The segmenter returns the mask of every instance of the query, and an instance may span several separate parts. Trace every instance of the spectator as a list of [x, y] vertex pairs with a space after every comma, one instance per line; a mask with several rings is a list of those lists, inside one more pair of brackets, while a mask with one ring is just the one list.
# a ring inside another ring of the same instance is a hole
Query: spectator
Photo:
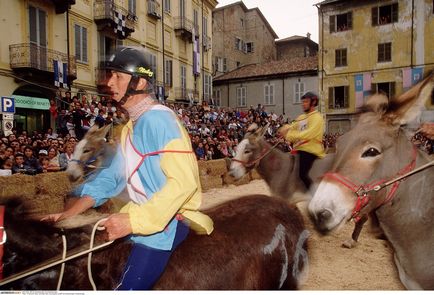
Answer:
[[26, 174], [26, 170], [24, 166], [24, 154], [17, 152], [15, 155], [15, 160], [14, 164], [12, 167], [12, 174], [18, 174], [16, 173]]
[[57, 153], [57, 151], [54, 147], [50, 147], [48, 151], [48, 159], [49, 161], [47, 169], [48, 172], [60, 171], [61, 169], [59, 161], [59, 157]]
[[38, 160], [33, 156], [33, 151], [32, 147], [28, 146], [26, 146], [24, 150], [24, 164], [26, 171], [27, 174], [34, 175], [40, 173], [42, 173], [42, 168], [39, 164]]
[[59, 163], [61, 170], [66, 170], [69, 162], [72, 160], [72, 157], [74, 150], [75, 145], [73, 143], [69, 143], [69, 142], [65, 144], [64, 148], [64, 152], [60, 154], [59, 159]]

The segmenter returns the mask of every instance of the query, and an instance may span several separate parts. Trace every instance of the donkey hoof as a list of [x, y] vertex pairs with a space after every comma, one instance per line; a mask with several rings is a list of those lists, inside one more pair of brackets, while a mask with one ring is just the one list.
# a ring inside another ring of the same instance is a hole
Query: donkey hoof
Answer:
[[342, 244], [343, 249], [344, 248], [348, 248], [349, 249], [353, 248], [357, 245], [357, 241], [351, 240], [353, 239], [347, 239], [349, 240], [345, 240]]

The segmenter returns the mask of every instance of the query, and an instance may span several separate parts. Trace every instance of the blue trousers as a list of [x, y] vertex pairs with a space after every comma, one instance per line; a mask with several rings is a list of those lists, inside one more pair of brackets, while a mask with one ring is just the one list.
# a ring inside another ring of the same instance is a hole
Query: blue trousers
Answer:
[[117, 290], [150, 290], [161, 275], [165, 269], [166, 266], [172, 253], [176, 248], [187, 236], [189, 232], [189, 227], [179, 220], [177, 227], [176, 233], [173, 246], [171, 250], [162, 250], [153, 248], [137, 243], [134, 244], [121, 278], [121, 281], [116, 289]]

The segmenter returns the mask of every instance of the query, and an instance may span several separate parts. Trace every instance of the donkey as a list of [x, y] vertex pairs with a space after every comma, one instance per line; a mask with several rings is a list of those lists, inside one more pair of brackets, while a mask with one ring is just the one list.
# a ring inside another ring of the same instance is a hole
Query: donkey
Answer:
[[[427, 155], [415, 148], [407, 136], [411, 131], [404, 127], [420, 119], [422, 108], [429, 99], [433, 99], [434, 79], [432, 75], [395, 99], [389, 102], [387, 97], [378, 93], [370, 98], [365, 106], [366, 112], [361, 115], [357, 124], [351, 131], [340, 137], [337, 143], [337, 152], [330, 172], [325, 175], [310, 203], [308, 209], [319, 230], [326, 234], [353, 218], [358, 218], [370, 212], [375, 212], [382, 230], [394, 249], [394, 258], [401, 282], [407, 289], [434, 289], [434, 177], [433, 168], [419, 171], [418, 167], [428, 167], [433, 164]], [[414, 174], [406, 176], [405, 180], [394, 182], [396, 178], [409, 172]]]
[[[301, 281], [306, 278], [308, 265], [307, 246], [308, 233], [304, 226], [302, 216], [295, 207], [288, 206], [283, 200], [262, 195], [253, 195], [227, 202], [205, 211], [214, 221], [215, 229], [210, 236], [197, 234], [190, 232], [187, 238], [174, 252], [165, 271], [153, 288], [158, 289], [181, 290], [218, 290], [241, 289], [247, 290], [260, 289], [266, 290], [275, 289], [297, 289]], [[25, 202], [6, 203], [4, 227], [7, 232], [7, 240], [4, 246], [4, 276], [8, 277], [44, 261], [60, 256], [62, 249], [62, 231], [43, 222], [25, 219]], [[112, 244], [93, 253], [92, 264], [93, 278], [98, 290], [113, 290], [120, 281], [123, 268], [127, 261], [132, 245], [129, 239], [119, 239]], [[7, 284], [0, 282], [1, 289], [32, 290], [49, 290], [56, 289], [60, 270], [57, 266]], [[90, 290], [91, 286], [87, 275], [87, 257], [80, 257], [66, 263], [61, 289], [74, 290]], [[81, 246], [88, 247], [90, 230], [85, 228], [64, 230], [69, 250]], [[98, 235], [96, 245], [105, 238]]]

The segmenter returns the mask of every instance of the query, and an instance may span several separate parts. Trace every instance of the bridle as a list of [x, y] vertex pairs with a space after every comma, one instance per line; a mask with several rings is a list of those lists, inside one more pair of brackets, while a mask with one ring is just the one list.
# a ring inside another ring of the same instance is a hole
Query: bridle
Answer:
[[88, 159], [89, 160], [84, 161], [77, 159], [71, 159], [70, 162], [76, 162], [78, 165], [82, 167], [82, 169], [86, 171], [86, 169], [94, 169], [87, 173], [83, 176], [83, 178], [87, 178], [93, 171], [95, 169], [100, 169], [105, 168], [107, 167], [103, 167], [94, 165], [94, 164], [98, 159], [99, 157], [105, 153], [105, 148], [101, 148], [97, 153]]
[[393, 185], [383, 201], [378, 206], [378, 207], [392, 200], [395, 196], [401, 182], [400, 181], [405, 179], [409, 176], [419, 172], [430, 166], [434, 165], [434, 160], [416, 169], [415, 168], [417, 153], [417, 148], [413, 146], [413, 151], [412, 160], [404, 167], [400, 170], [389, 180], [385, 179], [375, 180], [366, 184], [355, 182], [336, 172], [329, 172], [324, 175], [324, 178], [332, 179], [342, 184], [355, 193], [356, 199], [356, 203], [351, 216], [357, 223], [362, 217], [361, 210], [368, 205], [372, 198], [370, 194], [372, 192], [377, 192], [390, 185]]
[[429, 167], [434, 166], [434, 160], [431, 161], [415, 169], [415, 167], [417, 152], [416, 147], [413, 147], [413, 156], [412, 161], [408, 164], [389, 180], [383, 180], [375, 181], [371, 183], [363, 185], [364, 184], [358, 184], [352, 181], [338, 173], [326, 173], [323, 177], [335, 179], [355, 193], [357, 199], [356, 204], [352, 212], [351, 218], [352, 218], [357, 222], [361, 219], [364, 214], [361, 214], [362, 209], [367, 206], [371, 199], [372, 199], [369, 193], [373, 192], [377, 192], [384, 188], [388, 187], [389, 185], [393, 185], [386, 197], [376, 208], [377, 208], [390, 201], [393, 199], [398, 189], [400, 183], [408, 177], [424, 170]]
[[242, 164], [245, 168], [250, 169], [256, 168], [256, 167], [262, 159], [266, 156], [275, 148], [281, 143], [281, 140], [277, 140], [279, 141], [267, 149], [267, 147], [263, 147], [260, 154], [258, 158], [248, 161], [244, 161], [233, 158], [232, 157], [231, 161], [237, 162]]

